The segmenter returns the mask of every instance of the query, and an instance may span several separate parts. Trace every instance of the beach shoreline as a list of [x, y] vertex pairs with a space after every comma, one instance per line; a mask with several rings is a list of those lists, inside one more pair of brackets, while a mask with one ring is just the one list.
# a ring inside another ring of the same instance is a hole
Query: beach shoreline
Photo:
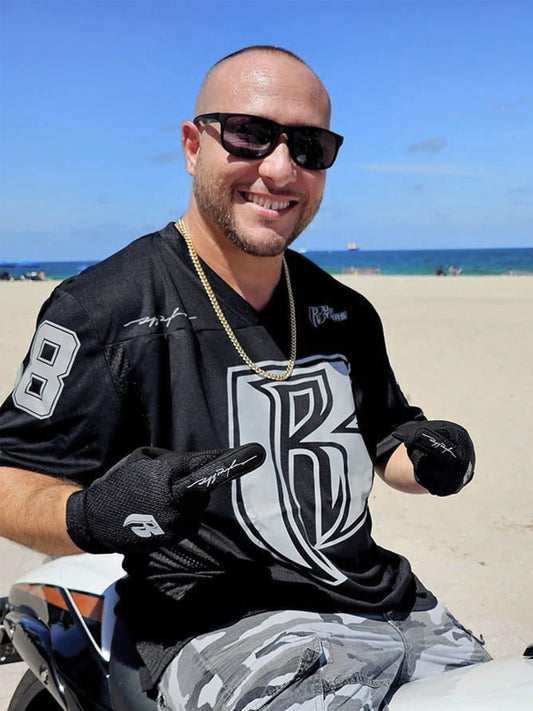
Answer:
[[[486, 638], [488, 651], [496, 657], [519, 655], [533, 640], [533, 480], [530, 469], [533, 416], [533, 335], [530, 323], [533, 303], [533, 277], [505, 278], [498, 276], [464, 276], [442, 279], [431, 276], [375, 275], [336, 275], [339, 280], [363, 294], [374, 304], [383, 321], [390, 360], [404, 392], [412, 403], [421, 406], [429, 419], [451, 419], [465, 424], [476, 444], [477, 460], [475, 480], [459, 495], [446, 498], [402, 495], [376, 480], [370, 503], [377, 543], [408, 556], [417, 575], [467, 627]], [[58, 282], [18, 282], [0, 282], [1, 323], [4, 342], [0, 359], [0, 398], [8, 396], [32, 335], [39, 308]], [[13, 579], [38, 563], [42, 557], [0, 538], [0, 595], [6, 594]], [[9, 667], [1, 667], [0, 687], [9, 674]]]

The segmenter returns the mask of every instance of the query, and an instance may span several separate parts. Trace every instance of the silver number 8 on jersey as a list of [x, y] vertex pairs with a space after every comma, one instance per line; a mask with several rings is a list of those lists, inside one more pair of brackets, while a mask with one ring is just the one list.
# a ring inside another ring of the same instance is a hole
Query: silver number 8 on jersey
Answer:
[[49, 321], [44, 321], [37, 329], [30, 351], [28, 364], [19, 376], [12, 395], [14, 403], [18, 408], [39, 419], [44, 419], [51, 416], [56, 406], [64, 386], [64, 380], [70, 372], [80, 345], [79, 339], [73, 331]]

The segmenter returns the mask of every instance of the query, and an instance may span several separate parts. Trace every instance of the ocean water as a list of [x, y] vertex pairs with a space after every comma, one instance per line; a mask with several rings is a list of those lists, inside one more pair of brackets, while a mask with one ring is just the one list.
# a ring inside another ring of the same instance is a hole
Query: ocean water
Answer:
[[445, 274], [449, 273], [449, 267], [456, 267], [463, 275], [533, 274], [533, 248], [495, 248], [491, 249], [404, 250], [369, 251], [365, 250], [349, 251], [308, 251], [304, 255], [332, 274], [355, 272], [376, 271], [385, 275], [401, 274], [410, 275], [428, 275], [435, 274], [440, 266]]
[[[304, 255], [331, 274], [376, 272], [385, 275], [401, 274], [410, 275], [425, 275], [436, 274], [437, 267], [442, 267], [444, 273], [448, 273], [449, 267], [454, 266], [466, 275], [533, 274], [533, 248], [459, 249], [433, 250], [384, 250], [380, 251], [362, 250], [320, 251], [308, 250]], [[43, 270], [47, 278], [62, 280], [74, 275], [96, 262], [79, 260], [75, 262], [47, 261], [10, 263], [0, 262], [0, 273], [7, 272], [17, 278], [25, 274]]]

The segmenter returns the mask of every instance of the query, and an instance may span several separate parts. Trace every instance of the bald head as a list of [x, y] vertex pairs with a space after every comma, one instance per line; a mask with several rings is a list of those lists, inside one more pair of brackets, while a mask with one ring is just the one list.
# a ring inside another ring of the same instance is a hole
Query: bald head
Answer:
[[264, 95], [274, 94], [282, 96], [295, 105], [305, 103], [316, 106], [320, 116], [320, 125], [310, 115], [308, 123], [328, 127], [330, 116], [330, 102], [328, 94], [320, 79], [303, 60], [288, 50], [270, 46], [252, 46], [240, 50], [225, 57], [215, 64], [207, 74], [199, 92], [195, 109], [195, 115], [216, 111], [229, 112], [253, 112], [253, 106], [257, 105], [257, 114], [261, 113]]

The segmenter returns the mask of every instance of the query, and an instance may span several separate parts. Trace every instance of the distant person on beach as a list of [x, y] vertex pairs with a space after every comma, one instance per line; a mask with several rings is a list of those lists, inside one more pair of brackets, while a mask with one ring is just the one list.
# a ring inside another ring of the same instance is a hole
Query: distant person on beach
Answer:
[[440, 265], [436, 267], [436, 274], [437, 276], [441, 276], [446, 275], [446, 274], [442, 265]]
[[40, 313], [33, 342], [16, 385], [1, 409], [0, 533], [7, 537], [51, 554], [120, 552], [128, 575], [118, 584], [119, 614], [136, 641], [143, 687], [166, 709], [194, 710], [358, 708], [386, 710], [389, 697], [402, 683], [490, 659], [481, 642], [464, 629], [413, 573], [407, 559], [374, 543], [368, 503], [375, 473], [394, 488], [409, 493], [456, 494], [474, 475], [474, 448], [466, 429], [448, 421], [428, 421], [418, 407], [408, 404], [389, 365], [380, 318], [367, 300], [288, 247], [319, 211], [328, 169], [333, 165], [344, 138], [330, 130], [330, 99], [321, 81], [303, 61], [283, 48], [248, 47], [220, 60], [208, 73], [197, 97], [195, 118], [182, 123], [182, 144], [193, 190], [185, 215], [58, 286]]
[[448, 273], [453, 276], [461, 275], [462, 269], [453, 264], [448, 267]]

